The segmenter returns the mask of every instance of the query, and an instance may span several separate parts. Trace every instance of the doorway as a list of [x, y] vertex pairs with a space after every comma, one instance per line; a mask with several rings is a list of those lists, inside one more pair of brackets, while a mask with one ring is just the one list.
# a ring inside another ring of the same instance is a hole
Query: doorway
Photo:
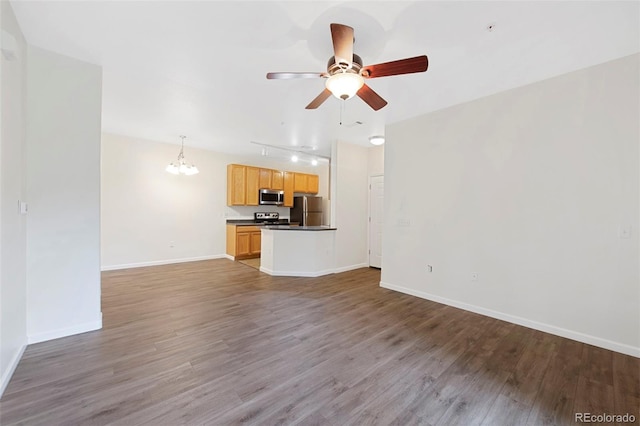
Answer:
[[369, 195], [369, 267], [381, 268], [382, 264], [382, 239], [383, 217], [383, 213], [384, 179], [384, 175], [370, 176]]

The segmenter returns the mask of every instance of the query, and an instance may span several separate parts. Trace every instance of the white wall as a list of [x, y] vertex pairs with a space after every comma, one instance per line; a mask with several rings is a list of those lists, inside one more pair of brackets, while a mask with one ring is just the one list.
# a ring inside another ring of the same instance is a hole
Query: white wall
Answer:
[[289, 218], [289, 208], [270, 206], [251, 206], [226, 207], [226, 167], [232, 163], [253, 165], [270, 168], [318, 174], [320, 178], [319, 196], [328, 195], [328, 166], [307, 167], [289, 162], [261, 156], [248, 157], [213, 152], [189, 147], [187, 137], [185, 149], [185, 158], [197, 166], [201, 173], [192, 176], [172, 175], [163, 170], [170, 161], [175, 161], [180, 149], [178, 145], [143, 140], [109, 134], [102, 134], [102, 217], [101, 224], [102, 244], [102, 269], [110, 269], [222, 257], [226, 250], [226, 219], [253, 218], [254, 211], [278, 211], [282, 218]]
[[373, 146], [368, 149], [368, 164], [369, 176], [384, 175], [384, 144], [379, 146]]
[[27, 233], [27, 330], [30, 343], [101, 328], [100, 295], [100, 150], [101, 104], [101, 69], [97, 66], [82, 62], [34, 47], [29, 46], [27, 73], [27, 121], [26, 125], [27, 191], [29, 206]]
[[[382, 285], [391, 288], [640, 357], [639, 196], [639, 131], [640, 55], [634, 55], [388, 126], [385, 153], [385, 221], [383, 250]], [[620, 226], [631, 226], [631, 239], [619, 238]], [[428, 274], [426, 264], [433, 264], [433, 272]], [[478, 273], [478, 281], [471, 281], [472, 273]]]
[[333, 226], [337, 228], [335, 240], [336, 271], [343, 271], [368, 266], [368, 152], [369, 148], [342, 142], [336, 142], [332, 159], [335, 172], [335, 195], [332, 201], [335, 210]]
[[0, 28], [10, 34], [15, 40], [16, 51], [0, 54], [0, 186], [0, 396], [1, 396], [27, 344], [26, 310], [26, 217], [19, 213], [18, 202], [25, 199], [24, 140], [24, 116], [26, 73], [25, 59], [26, 44], [9, 3], [5, 1], [0, 1]]

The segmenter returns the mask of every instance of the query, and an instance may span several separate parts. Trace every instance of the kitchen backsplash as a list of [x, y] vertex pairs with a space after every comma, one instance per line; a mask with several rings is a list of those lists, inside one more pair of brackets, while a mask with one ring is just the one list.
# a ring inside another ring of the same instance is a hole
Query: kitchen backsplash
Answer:
[[226, 206], [224, 212], [224, 219], [254, 219], [254, 212], [278, 212], [281, 219], [288, 219], [290, 214], [290, 209], [287, 207], [280, 207], [265, 205], [259, 206], [236, 206], [232, 207]]

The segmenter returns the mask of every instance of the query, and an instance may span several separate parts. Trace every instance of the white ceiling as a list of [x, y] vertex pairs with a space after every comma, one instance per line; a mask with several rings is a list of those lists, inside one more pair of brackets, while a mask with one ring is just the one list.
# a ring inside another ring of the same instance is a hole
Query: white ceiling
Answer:
[[[235, 1], [10, 1], [29, 44], [103, 66], [103, 131], [177, 144], [181, 133], [188, 136], [185, 144], [222, 152], [260, 155], [261, 148], [250, 141], [272, 145], [318, 147], [318, 152], [328, 155], [332, 141], [339, 140], [367, 146], [367, 137], [383, 133], [386, 124], [606, 61], [640, 51], [640, 3], [604, 1], [465, 2], [445, 1], [257, 2]], [[344, 102], [332, 97], [316, 110], [305, 110], [305, 106], [324, 89], [324, 80], [266, 80], [267, 71], [324, 71], [332, 52], [329, 24], [333, 21], [355, 27], [355, 51], [366, 65], [425, 54], [430, 58], [428, 72], [369, 80], [368, 84], [390, 103], [377, 113], [356, 97]], [[493, 31], [486, 30], [489, 23], [495, 26]]]

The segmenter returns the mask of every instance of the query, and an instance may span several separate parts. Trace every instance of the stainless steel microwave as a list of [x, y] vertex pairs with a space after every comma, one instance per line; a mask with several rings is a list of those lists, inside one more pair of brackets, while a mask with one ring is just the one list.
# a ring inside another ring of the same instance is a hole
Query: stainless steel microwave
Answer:
[[259, 189], [259, 205], [284, 205], [284, 191], [271, 190], [267, 189]]

